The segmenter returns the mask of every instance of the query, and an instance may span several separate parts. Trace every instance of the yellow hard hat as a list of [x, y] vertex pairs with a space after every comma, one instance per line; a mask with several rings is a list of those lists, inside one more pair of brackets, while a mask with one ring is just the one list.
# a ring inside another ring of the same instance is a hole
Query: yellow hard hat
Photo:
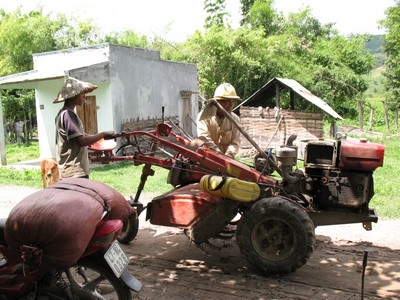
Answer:
[[237, 96], [235, 88], [229, 83], [223, 83], [219, 85], [215, 90], [213, 99], [216, 100], [224, 100], [228, 99], [235, 100], [241, 99], [239, 98], [241, 97]]

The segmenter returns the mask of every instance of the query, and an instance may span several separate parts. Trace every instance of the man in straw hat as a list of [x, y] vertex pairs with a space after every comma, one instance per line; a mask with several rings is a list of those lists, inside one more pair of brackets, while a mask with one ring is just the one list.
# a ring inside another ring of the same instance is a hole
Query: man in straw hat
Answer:
[[56, 131], [56, 159], [59, 166], [61, 178], [79, 177], [84, 178], [89, 178], [89, 159], [87, 147], [108, 135], [113, 135], [115, 131], [106, 131], [91, 135], [85, 133], [82, 122], [75, 112], [75, 107], [84, 103], [86, 98], [86, 94], [91, 92], [98, 87], [90, 83], [81, 81], [72, 77], [68, 77], [53, 103], [58, 103], [65, 102], [55, 119]]
[[[240, 133], [236, 126], [217, 109], [216, 115], [204, 120], [200, 120], [200, 116], [202, 113], [201, 111], [197, 120], [197, 131], [198, 137], [204, 137], [207, 141], [205, 145], [226, 155], [232, 158], [238, 153], [240, 144]], [[237, 95], [234, 87], [229, 83], [221, 83], [215, 90], [213, 99], [217, 101], [232, 117], [237, 123], [240, 123], [240, 119], [236, 114], [231, 111], [236, 100], [241, 99]]]

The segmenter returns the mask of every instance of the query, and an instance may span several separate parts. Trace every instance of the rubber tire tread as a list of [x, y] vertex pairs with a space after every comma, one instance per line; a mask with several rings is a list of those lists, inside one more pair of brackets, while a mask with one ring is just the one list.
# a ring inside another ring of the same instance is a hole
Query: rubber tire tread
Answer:
[[118, 237], [118, 241], [122, 244], [127, 244], [131, 242], [137, 235], [139, 228], [139, 221], [137, 212], [131, 214], [128, 218], [123, 220], [123, 227]]
[[[270, 198], [264, 198], [254, 203], [243, 215], [238, 224], [236, 236], [238, 245], [242, 254], [246, 257], [247, 261], [256, 268], [260, 270], [265, 275], [284, 275], [295, 271], [307, 262], [313, 252], [316, 241], [315, 236], [315, 231], [313, 223], [309, 216], [300, 205], [289, 200], [279, 197], [272, 197]], [[266, 257], [261, 256], [254, 247], [251, 239], [253, 231], [257, 224], [267, 221], [268, 219], [281, 221], [298, 231], [295, 235], [297, 241], [298, 249], [289, 256], [281, 261], [271, 260]]]
[[79, 260], [76, 265], [82, 267], [87, 267], [96, 271], [104, 276], [113, 286], [115, 288], [118, 295], [118, 300], [131, 300], [132, 296], [130, 288], [127, 286], [116, 277], [111, 269], [107, 264], [102, 256], [98, 255], [92, 255], [92, 256]]

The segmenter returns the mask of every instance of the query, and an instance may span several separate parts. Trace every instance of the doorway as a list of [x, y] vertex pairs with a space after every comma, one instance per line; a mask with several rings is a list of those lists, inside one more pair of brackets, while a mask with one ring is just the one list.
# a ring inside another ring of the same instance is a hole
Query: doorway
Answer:
[[78, 115], [81, 120], [83, 124], [85, 133], [90, 134], [98, 134], [97, 113], [96, 97], [94, 96], [86, 96], [86, 100], [82, 106], [76, 106], [77, 115]]

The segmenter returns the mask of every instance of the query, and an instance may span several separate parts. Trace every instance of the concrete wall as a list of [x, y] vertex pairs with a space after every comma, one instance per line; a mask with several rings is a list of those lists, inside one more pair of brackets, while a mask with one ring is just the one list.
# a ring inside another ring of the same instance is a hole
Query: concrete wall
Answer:
[[[123, 121], [134, 119], [143, 119], [161, 117], [163, 105], [165, 110], [165, 116], [179, 116], [181, 126], [186, 126], [186, 130], [194, 135], [196, 131], [194, 124], [190, 124], [190, 119], [195, 120], [198, 112], [197, 91], [198, 93], [197, 69], [194, 64], [180, 63], [160, 60], [159, 52], [145, 49], [106, 44], [90, 47], [73, 49], [34, 55], [35, 69], [48, 68], [60, 68], [70, 76], [96, 84], [98, 88], [89, 95], [96, 95], [98, 127], [98, 131], [113, 130], [117, 132], [121, 132]], [[35, 88], [40, 154], [40, 159], [47, 157], [55, 157], [55, 116], [62, 107], [62, 103], [52, 104], [64, 82], [63, 78], [38, 81]], [[181, 97], [181, 90], [190, 91], [195, 93], [186, 100]]]
[[[160, 60], [159, 52], [138, 48], [119, 46], [114, 45], [110, 49], [110, 60], [112, 64], [112, 71], [111, 75], [112, 85], [112, 91], [114, 107], [113, 112], [117, 126], [121, 126], [125, 121], [133, 119], [144, 119], [162, 116], [162, 107], [164, 107], [164, 116], [179, 116], [181, 126], [184, 124], [188, 114], [195, 119], [198, 112], [197, 94], [198, 90], [197, 79], [197, 68], [194, 64], [190, 64]], [[191, 91], [195, 93], [191, 96], [190, 100], [184, 100], [180, 95], [181, 90]], [[195, 127], [191, 133], [195, 134]]]
[[[55, 157], [55, 118], [59, 110], [63, 107], [63, 103], [54, 104], [53, 102], [60, 89], [63, 85], [64, 79], [58, 79], [60, 80], [42, 81], [36, 90], [36, 105], [40, 154], [40, 159], [48, 157]], [[98, 131], [115, 130], [115, 127], [111, 112], [112, 110], [111, 91], [109, 83], [95, 83], [99, 87], [89, 95], [96, 95], [97, 108], [98, 126]]]

